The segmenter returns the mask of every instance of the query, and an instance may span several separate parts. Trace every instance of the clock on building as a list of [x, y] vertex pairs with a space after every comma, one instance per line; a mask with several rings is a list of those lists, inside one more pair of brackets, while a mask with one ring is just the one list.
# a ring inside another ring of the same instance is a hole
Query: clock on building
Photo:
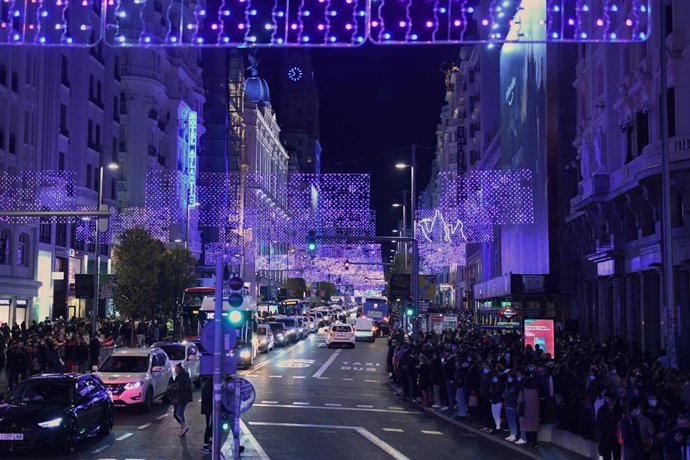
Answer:
[[296, 82], [302, 79], [304, 73], [302, 69], [300, 67], [294, 66], [289, 68], [287, 73], [288, 79], [294, 82]]

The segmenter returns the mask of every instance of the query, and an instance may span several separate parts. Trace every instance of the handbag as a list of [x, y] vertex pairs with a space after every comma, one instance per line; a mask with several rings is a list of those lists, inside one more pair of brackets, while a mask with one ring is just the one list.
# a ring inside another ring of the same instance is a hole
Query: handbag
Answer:
[[479, 403], [479, 399], [477, 395], [473, 394], [474, 395], [470, 395], [468, 401], [468, 406], [471, 407], [478, 407]]

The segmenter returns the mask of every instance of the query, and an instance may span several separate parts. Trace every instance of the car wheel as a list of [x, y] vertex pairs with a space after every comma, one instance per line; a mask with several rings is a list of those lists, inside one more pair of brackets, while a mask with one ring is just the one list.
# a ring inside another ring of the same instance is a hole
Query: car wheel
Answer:
[[66, 435], [63, 441], [62, 447], [62, 451], [66, 453], [70, 453], [74, 452], [76, 443], [75, 437], [77, 430], [76, 421], [73, 419], [68, 422]]
[[149, 386], [146, 393], [144, 402], [143, 402], [141, 407], [142, 411], [147, 413], [151, 411], [153, 403], [153, 392], [151, 388]]

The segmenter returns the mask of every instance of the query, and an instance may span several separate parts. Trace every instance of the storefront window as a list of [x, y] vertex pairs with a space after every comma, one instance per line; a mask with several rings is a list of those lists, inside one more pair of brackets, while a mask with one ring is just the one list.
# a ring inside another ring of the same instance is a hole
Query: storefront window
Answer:
[[0, 234], [0, 264], [11, 264], [10, 258], [10, 254], [11, 254], [10, 250], [11, 246], [10, 247], [11, 237], [9, 231], [3, 230]]

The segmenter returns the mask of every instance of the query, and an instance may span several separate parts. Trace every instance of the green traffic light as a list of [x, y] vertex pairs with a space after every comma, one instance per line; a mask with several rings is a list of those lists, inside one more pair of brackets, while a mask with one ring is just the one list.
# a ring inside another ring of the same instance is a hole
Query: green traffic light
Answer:
[[242, 312], [238, 310], [232, 310], [231, 312], [230, 310], [228, 317], [229, 321], [233, 324], [238, 324], [242, 322], [243, 318]]
[[225, 431], [229, 431], [230, 427], [229, 423], [227, 422], [223, 422], [221, 426], [222, 430]]
[[312, 242], [308, 243], [308, 250], [311, 251], [315, 251], [316, 249], [316, 244]]

